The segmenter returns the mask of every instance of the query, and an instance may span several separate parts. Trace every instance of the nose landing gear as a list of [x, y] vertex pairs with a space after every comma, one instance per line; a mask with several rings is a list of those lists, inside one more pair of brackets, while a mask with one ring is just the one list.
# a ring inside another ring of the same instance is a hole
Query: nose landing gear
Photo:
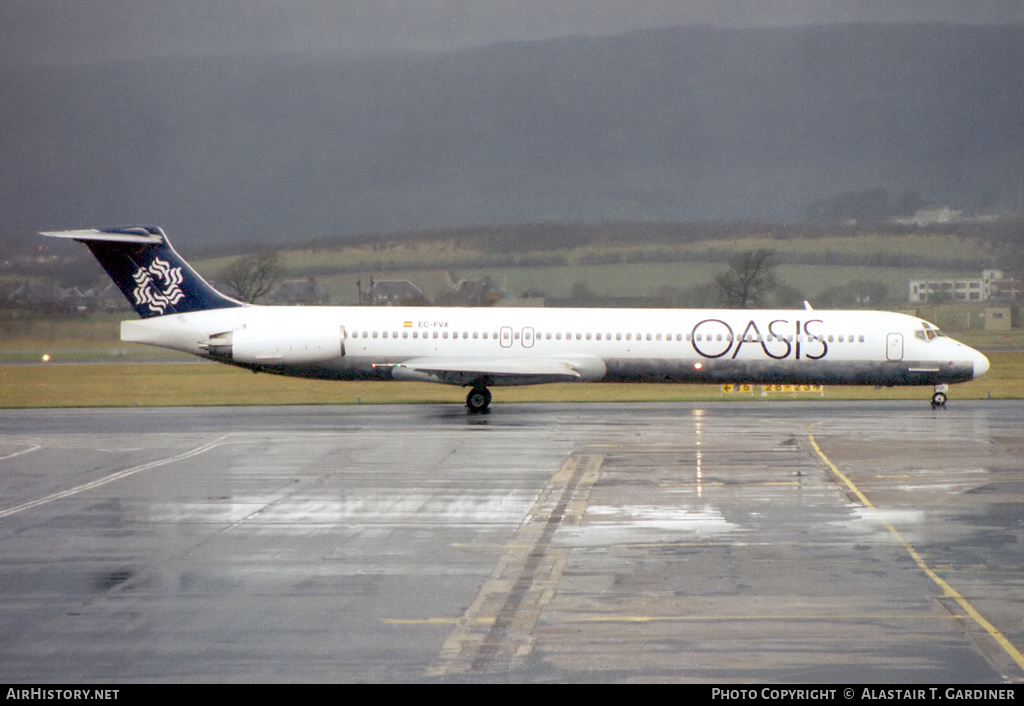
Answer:
[[939, 408], [945, 406], [947, 399], [946, 393], [948, 389], [948, 386], [944, 384], [940, 384], [935, 386], [931, 402], [932, 408]]

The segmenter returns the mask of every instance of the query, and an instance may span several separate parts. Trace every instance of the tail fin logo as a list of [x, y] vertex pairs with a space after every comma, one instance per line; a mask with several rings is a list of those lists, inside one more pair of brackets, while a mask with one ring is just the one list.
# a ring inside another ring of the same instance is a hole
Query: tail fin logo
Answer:
[[180, 302], [185, 296], [180, 286], [183, 280], [181, 267], [171, 267], [169, 262], [160, 258], [154, 258], [151, 264], [147, 267], [139, 267], [133, 275], [133, 279], [136, 285], [133, 294], [136, 305], [146, 305], [148, 309], [157, 314], [164, 314], [168, 306], [172, 306]]

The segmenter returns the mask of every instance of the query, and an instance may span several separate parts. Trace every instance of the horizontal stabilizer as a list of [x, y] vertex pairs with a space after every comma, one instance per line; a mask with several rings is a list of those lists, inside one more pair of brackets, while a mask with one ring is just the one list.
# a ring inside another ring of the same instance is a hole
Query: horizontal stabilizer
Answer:
[[164, 242], [159, 235], [147, 232], [143, 229], [138, 229], [131, 229], [132, 232], [106, 232], [94, 229], [51, 232], [42, 232], [41, 234], [46, 236], [70, 239], [81, 242], [92, 241], [134, 243], [158, 245]]

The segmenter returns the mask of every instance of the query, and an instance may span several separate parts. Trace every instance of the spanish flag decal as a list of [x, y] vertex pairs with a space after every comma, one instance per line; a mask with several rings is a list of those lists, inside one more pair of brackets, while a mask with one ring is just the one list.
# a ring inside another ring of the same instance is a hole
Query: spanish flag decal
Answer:
[[404, 328], [410, 328], [414, 325], [412, 321], [406, 321], [402, 324]]

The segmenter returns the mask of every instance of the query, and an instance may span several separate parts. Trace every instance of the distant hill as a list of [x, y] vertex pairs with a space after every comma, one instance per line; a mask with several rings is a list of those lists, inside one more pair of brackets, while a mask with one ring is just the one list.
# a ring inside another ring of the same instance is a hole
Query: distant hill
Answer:
[[178, 243], [302, 240], [331, 235], [538, 222], [677, 221], [704, 219], [799, 220], [812, 205], [844, 193], [880, 188], [966, 209], [1006, 209], [1015, 203], [1024, 156], [1024, 28], [923, 25], [849, 25], [780, 29], [693, 28], [644, 31], [615, 36], [504, 44], [440, 55], [403, 55], [372, 59], [305, 57], [161, 59], [65, 69], [0, 66], [0, 234], [18, 236], [37, 230], [146, 221], [162, 225]]

